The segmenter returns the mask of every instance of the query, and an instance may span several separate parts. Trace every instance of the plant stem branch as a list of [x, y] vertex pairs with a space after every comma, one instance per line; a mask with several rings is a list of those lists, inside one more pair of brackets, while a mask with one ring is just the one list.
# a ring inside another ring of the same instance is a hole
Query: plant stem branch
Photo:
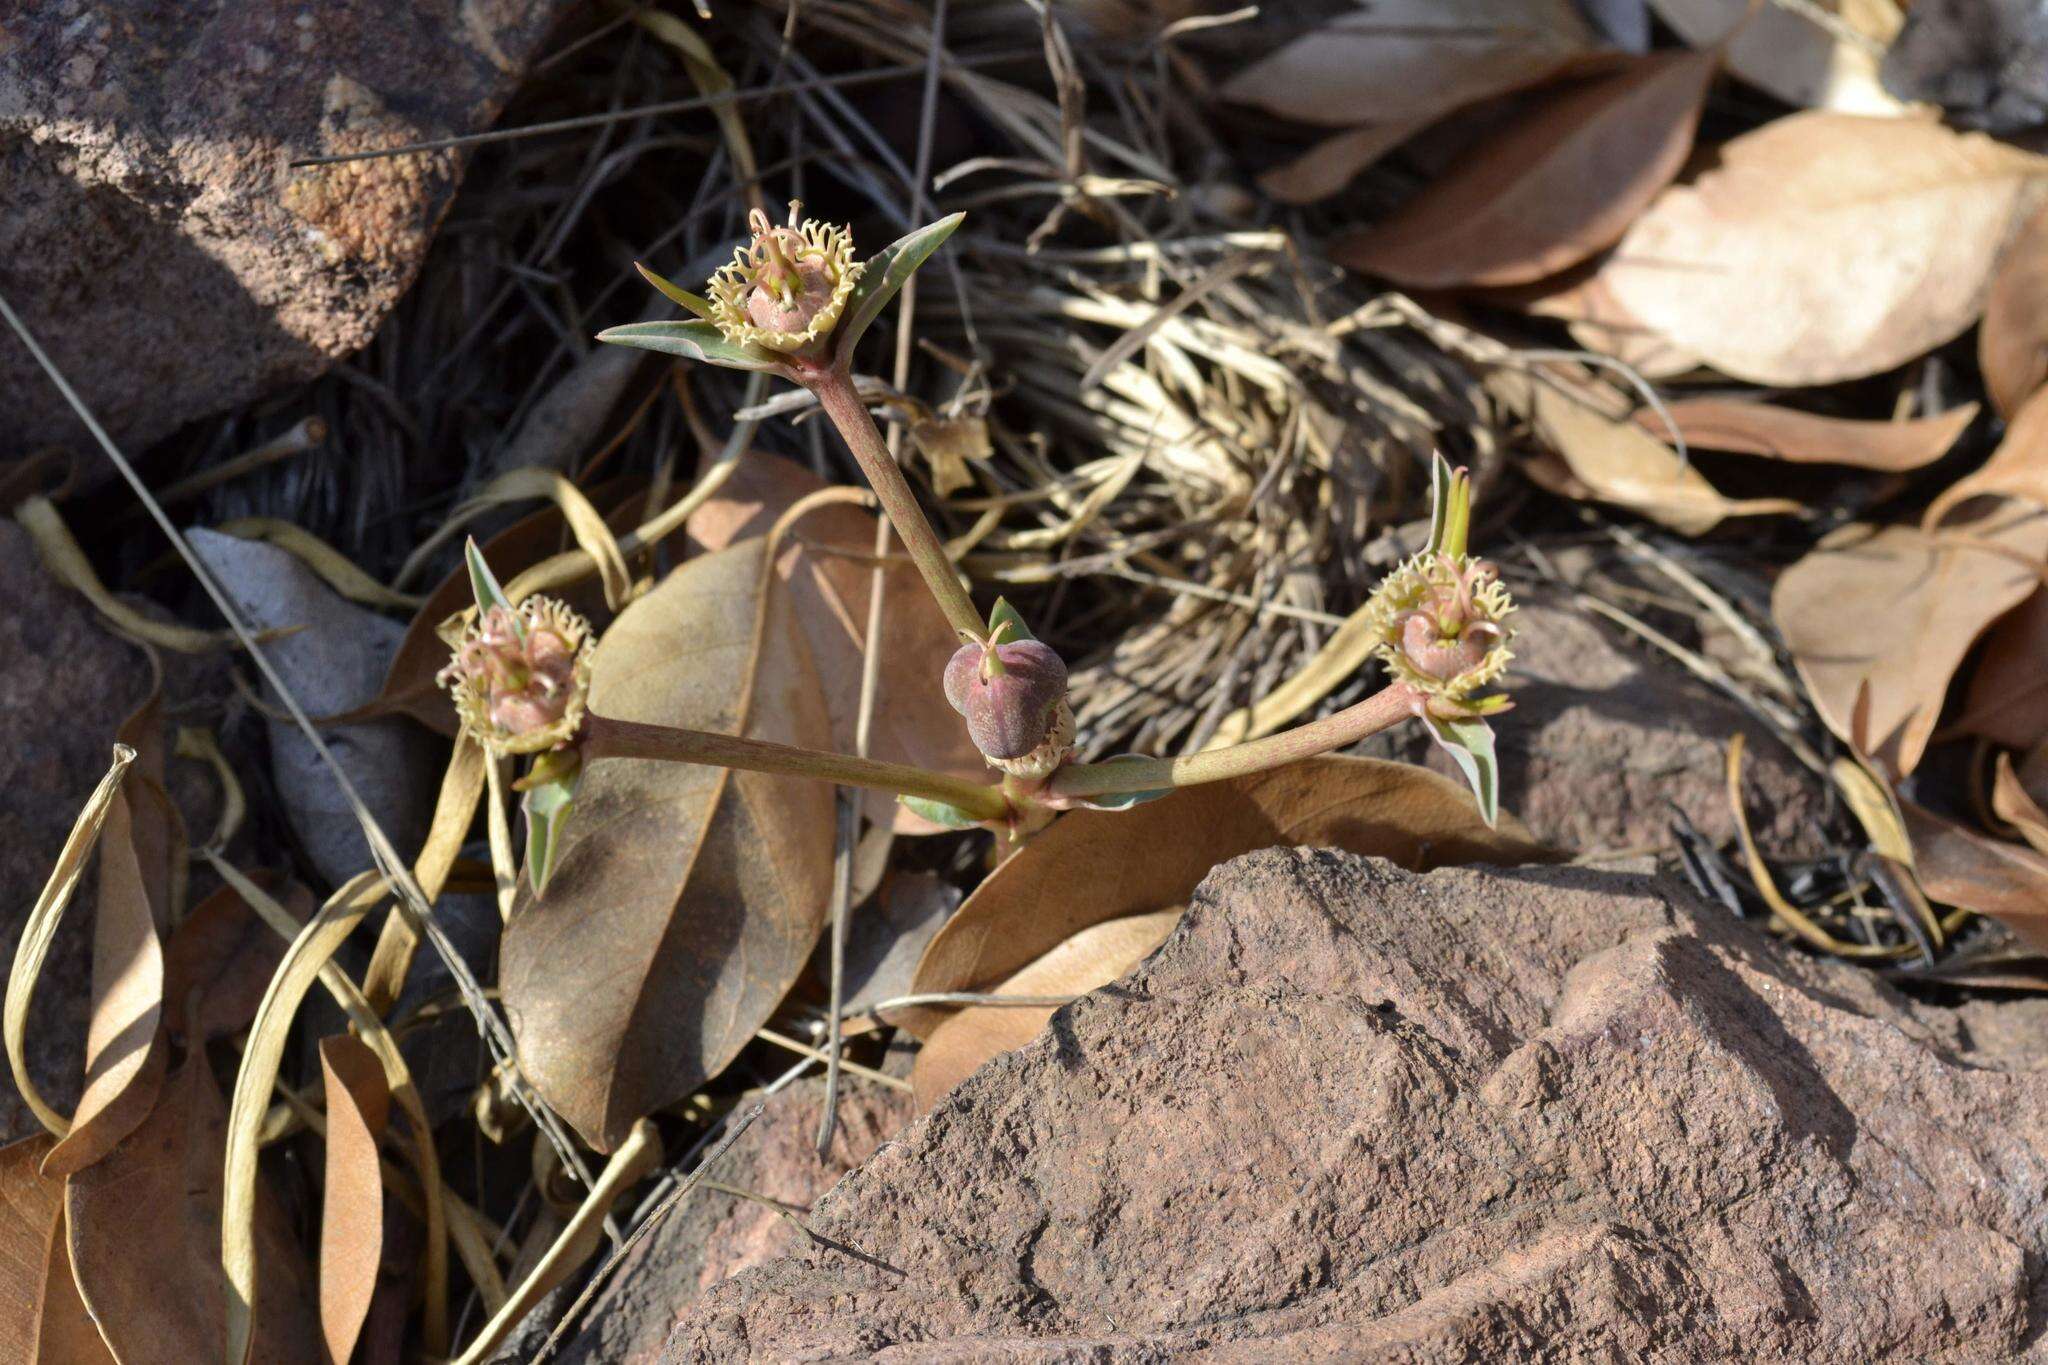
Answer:
[[851, 450], [899, 537], [955, 630], [978, 640], [986, 634], [986, 626], [961, 582], [956, 568], [937, 537], [902, 472], [858, 394], [849, 372], [836, 367], [803, 374], [803, 380]]
[[1423, 700], [1422, 694], [1407, 684], [1394, 684], [1343, 711], [1274, 736], [1229, 747], [1179, 757], [1070, 765], [1059, 770], [1048, 783], [1047, 794], [1053, 797], [1088, 797], [1190, 786], [1264, 771], [1341, 748], [1412, 717]]
[[585, 759], [616, 757], [688, 762], [817, 779], [946, 802], [981, 820], [1006, 818], [1009, 808], [1000, 788], [911, 766], [812, 750], [768, 741], [633, 722], [592, 714], [587, 717], [582, 741]]

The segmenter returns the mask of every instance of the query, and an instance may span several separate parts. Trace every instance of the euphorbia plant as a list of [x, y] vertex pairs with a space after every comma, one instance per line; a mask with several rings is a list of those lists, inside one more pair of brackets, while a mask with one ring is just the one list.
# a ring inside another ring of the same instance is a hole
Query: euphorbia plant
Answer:
[[981, 826], [1020, 839], [1073, 806], [1119, 809], [1189, 785], [1247, 775], [1344, 747], [1408, 719], [1418, 720], [1457, 758], [1490, 824], [1498, 808], [1492, 736], [1486, 718], [1510, 705], [1504, 693], [1479, 694], [1507, 669], [1513, 606], [1492, 565], [1469, 555], [1470, 483], [1439, 456], [1433, 459], [1433, 519], [1428, 545], [1386, 578], [1364, 608], [1389, 680], [1377, 693], [1333, 715], [1268, 738], [1176, 758], [1124, 756], [1093, 764], [1071, 761], [1074, 728], [1065, 664], [1001, 598], [984, 620], [858, 394], [850, 365], [854, 344], [907, 279], [960, 224], [958, 214], [913, 232], [862, 263], [845, 228], [803, 220], [795, 204], [785, 225], [754, 213], [751, 238], [709, 282], [707, 300], [639, 267], [659, 291], [695, 316], [610, 329], [599, 339], [786, 378], [812, 393], [859, 463], [891, 524], [962, 642], [945, 671], [945, 693], [1001, 782], [985, 784], [925, 769], [735, 736], [619, 720], [587, 706], [589, 630], [581, 618], [545, 598], [510, 603], [472, 545], [469, 558], [479, 606], [443, 675], [469, 733], [494, 755], [537, 754], [524, 780], [529, 821], [528, 877], [540, 892], [584, 762], [612, 757], [682, 761], [791, 775], [890, 791], [925, 816], [958, 828]]

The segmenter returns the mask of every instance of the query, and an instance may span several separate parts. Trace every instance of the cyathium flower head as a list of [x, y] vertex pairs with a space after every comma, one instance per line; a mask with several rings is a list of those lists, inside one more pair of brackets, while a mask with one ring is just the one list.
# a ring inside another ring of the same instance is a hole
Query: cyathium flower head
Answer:
[[792, 201], [787, 226], [775, 226], [759, 208], [750, 213], [751, 240], [739, 248], [734, 259], [709, 280], [710, 319], [729, 342], [785, 353], [809, 354], [821, 349], [841, 315], [862, 272], [846, 227], [802, 219], [800, 202]]
[[455, 656], [436, 678], [449, 691], [464, 727], [487, 749], [497, 754], [532, 754], [569, 744], [583, 723], [590, 680], [592, 641], [587, 621], [558, 601], [535, 595], [512, 607], [497, 604], [479, 612], [454, 643]]
[[1437, 504], [1429, 546], [1387, 575], [1368, 606], [1376, 652], [1395, 679], [1424, 694], [1432, 711], [1447, 715], [1499, 709], [1505, 698], [1470, 700], [1471, 694], [1503, 677], [1511, 660], [1509, 620], [1515, 608], [1493, 565], [1467, 554], [1471, 495], [1470, 482], [1463, 470], [1452, 471], [1438, 459]]

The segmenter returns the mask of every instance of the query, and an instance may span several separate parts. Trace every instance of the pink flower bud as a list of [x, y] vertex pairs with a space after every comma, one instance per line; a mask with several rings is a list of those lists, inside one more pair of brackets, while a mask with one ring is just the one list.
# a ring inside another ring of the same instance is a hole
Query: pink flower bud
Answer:
[[965, 717], [971, 739], [991, 759], [1017, 759], [1038, 749], [1053, 729], [1057, 709], [1066, 696], [1067, 668], [1056, 652], [1036, 639], [996, 644], [971, 642], [959, 648], [946, 667], [943, 684], [948, 701]]
[[481, 744], [497, 753], [535, 753], [569, 743], [582, 723], [589, 680], [590, 631], [582, 618], [551, 598], [528, 598], [514, 612], [498, 605], [480, 615], [456, 642], [455, 657], [436, 679], [451, 693], [463, 724]]
[[836, 324], [862, 270], [854, 260], [852, 239], [844, 227], [801, 219], [800, 205], [792, 203], [788, 226], [773, 225], [759, 209], [749, 216], [753, 237], [710, 280], [711, 319], [731, 342], [787, 353], [811, 353], [820, 348]]

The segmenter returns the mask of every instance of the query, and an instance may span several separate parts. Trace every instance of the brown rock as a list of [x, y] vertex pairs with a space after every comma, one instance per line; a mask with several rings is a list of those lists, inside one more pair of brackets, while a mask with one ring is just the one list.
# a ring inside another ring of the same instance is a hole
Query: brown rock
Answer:
[[2048, 1311], [2034, 1287], [2048, 1242], [2048, 1084], [2038, 1045], [2025, 1067], [1972, 1052], [1944, 1012], [1908, 1002], [1864, 972], [1790, 956], [1657, 878], [1584, 868], [1448, 869], [1420, 876], [1332, 851], [1266, 850], [1212, 872], [1175, 935], [1132, 975], [1060, 1011], [1036, 1043], [986, 1065], [817, 1204], [814, 1225], [893, 1269], [806, 1246], [718, 1285], [679, 1324], [669, 1343], [675, 1361], [1639, 1360], [2012, 1359], [2030, 1347]]
[[[1515, 619], [1514, 661], [1507, 684], [1516, 707], [1494, 721], [1501, 767], [1501, 799], [1546, 843], [1577, 851], [1665, 847], [1674, 804], [1709, 838], [1722, 843], [1735, 835], [1723, 778], [1727, 742], [1736, 733], [1746, 734], [1745, 789], [1751, 828], [1762, 847], [1780, 854], [1815, 853], [1826, 843], [1819, 828], [1826, 793], [1763, 724], [1737, 705], [1641, 647], [1624, 645], [1613, 628], [1550, 597], [1524, 601]], [[1359, 752], [1426, 764], [1453, 777], [1458, 770], [1418, 726], [1406, 725], [1370, 740]]]
[[[0, 610], [0, 815], [0, 966], [10, 967], [21, 930], [80, 810], [110, 763], [115, 730], [147, 693], [148, 669], [141, 652], [106, 633], [85, 601], [46, 574], [26, 533], [11, 522], [0, 522], [0, 580], [8, 585]], [[40, 975], [27, 1035], [31, 1076], [48, 1101], [67, 1113], [79, 1093], [86, 1019], [89, 1011], [92, 886], [82, 883]], [[40, 1129], [15, 1088], [10, 1069], [0, 1064], [0, 1143]]]
[[[50, 0], [10, 8], [0, 23], [0, 181], [8, 191], [0, 223], [0, 288], [119, 441], [143, 444], [185, 421], [310, 376], [362, 346], [414, 274], [460, 174], [460, 157], [444, 152], [289, 170], [293, 158], [398, 145], [482, 129], [494, 118], [530, 55], [568, 0], [383, 0], [323, 6], [268, 0]], [[0, 344], [0, 455], [81, 438], [78, 426], [20, 345]]]
[[[564, 1349], [564, 1365], [656, 1365], [677, 1318], [709, 1288], [738, 1272], [773, 1260], [807, 1239], [785, 1219], [757, 1203], [714, 1191], [699, 1191], [673, 1212], [629, 1257], [587, 1318], [590, 1325]], [[822, 1077], [803, 1080], [770, 1098], [764, 1111], [709, 1178], [805, 1209], [909, 1122], [910, 1095], [852, 1076], [843, 1076], [838, 1128], [829, 1159], [820, 1160], [814, 1146], [824, 1092]]]

